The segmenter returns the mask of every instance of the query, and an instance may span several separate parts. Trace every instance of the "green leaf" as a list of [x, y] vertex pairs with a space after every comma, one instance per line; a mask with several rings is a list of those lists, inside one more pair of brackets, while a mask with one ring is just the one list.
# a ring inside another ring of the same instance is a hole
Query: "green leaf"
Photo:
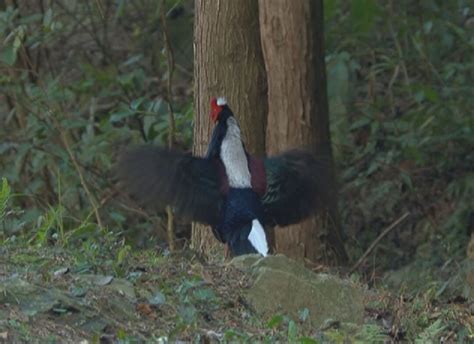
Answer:
[[62, 121], [61, 123], [64, 128], [69, 129], [81, 128], [85, 127], [90, 123], [86, 120], [77, 118], [78, 119], [67, 119], [66, 121]]
[[307, 308], [305, 308], [299, 311], [298, 312], [299, 319], [304, 322], [305, 321], [308, 319], [309, 315], [309, 309]]
[[164, 102], [160, 99], [156, 99], [158, 100], [151, 101], [148, 106], [148, 111], [152, 113], [160, 114], [164, 114], [166, 109], [165, 105], [164, 107]]
[[277, 327], [281, 324], [284, 319], [285, 318], [281, 315], [275, 315], [268, 321], [267, 326], [268, 328], [273, 329]]
[[115, 211], [113, 211], [109, 213], [110, 217], [110, 218], [119, 223], [121, 223], [125, 222], [126, 218], [122, 213]]
[[427, 100], [428, 100], [434, 103], [435, 102], [437, 102], [439, 98], [438, 94], [436, 91], [429, 87], [425, 87], [423, 90], [425, 96]]
[[59, 214], [60, 210], [52, 207], [51, 206], [49, 210], [45, 215], [41, 215], [38, 219], [37, 224], [38, 222], [38, 228], [35, 236], [30, 239], [30, 243], [31, 242], [36, 240], [39, 244], [43, 244], [47, 242], [49, 231], [54, 228], [57, 223], [58, 217], [61, 215]]
[[17, 57], [17, 49], [16, 49], [11, 45], [4, 48], [2, 53], [1, 56], [2, 61], [6, 64], [10, 66], [12, 66], [15, 64]]
[[45, 28], [49, 28], [51, 26], [53, 18], [53, 12], [51, 7], [49, 7], [46, 11], [43, 18], [43, 24]]
[[426, 21], [423, 25], [423, 29], [426, 34], [429, 34], [431, 31], [433, 26], [433, 22], [430, 20]]
[[162, 293], [163, 292], [157, 291], [152, 297], [148, 298], [148, 302], [152, 305], [160, 305], [165, 304], [166, 300], [166, 296]]
[[432, 323], [429, 327], [425, 328], [423, 332], [419, 334], [415, 341], [416, 344], [427, 343], [437, 342], [442, 332], [446, 327], [447, 326], [444, 326], [441, 319], [437, 319], [436, 321]]
[[73, 286], [69, 288], [69, 291], [72, 296], [77, 297], [84, 297], [87, 293], [89, 289], [90, 288], [79, 286], [74, 286], [73, 284]]
[[117, 255], [117, 264], [122, 264], [129, 255], [131, 250], [131, 246], [130, 245], [126, 245], [120, 249]]
[[357, 120], [350, 126], [350, 130], [354, 130], [365, 126], [371, 124], [372, 120], [371, 118], [365, 116]]
[[10, 187], [6, 178], [2, 178], [2, 187], [0, 191], [0, 221], [2, 221], [6, 214], [6, 211], [9, 200], [10, 199], [11, 191]]
[[194, 295], [198, 300], [203, 301], [208, 301], [213, 299], [216, 297], [214, 293], [211, 289], [207, 288], [199, 288], [201, 289], [197, 289], [194, 291]]
[[97, 226], [95, 223], [83, 222], [76, 228], [68, 232], [67, 236], [67, 240], [73, 240], [82, 239], [93, 236], [95, 235], [97, 230]]
[[139, 109], [140, 105], [144, 102], [145, 98], [143, 97], [138, 98], [133, 100], [132, 101], [130, 105], [130, 108], [135, 111]]
[[123, 17], [124, 13], [125, 13], [125, 9], [126, 1], [124, 0], [118, 0], [117, 3], [115, 15], [115, 20], [119, 19], [119, 18]]
[[379, 168], [379, 165], [378, 161], [374, 160], [370, 163], [370, 164], [366, 172], [367, 175], [371, 175], [374, 172]]
[[288, 342], [293, 343], [295, 343], [297, 339], [297, 328], [296, 323], [292, 320], [290, 320], [288, 324]]
[[123, 110], [113, 113], [110, 117], [109, 121], [112, 123], [120, 122], [120, 121], [133, 115], [134, 115], [135, 112], [130, 109], [125, 109], [127, 110]]
[[197, 311], [195, 307], [191, 305], [187, 305], [185, 306], [181, 306], [179, 307], [178, 312], [179, 316], [183, 319], [185, 323], [189, 324], [193, 323], [196, 318]]
[[17, 35], [16, 35], [14, 40], [13, 43], [13, 47], [16, 51], [21, 47], [22, 43], [22, 38], [24, 35], [23, 31], [21, 30], [19, 30]]

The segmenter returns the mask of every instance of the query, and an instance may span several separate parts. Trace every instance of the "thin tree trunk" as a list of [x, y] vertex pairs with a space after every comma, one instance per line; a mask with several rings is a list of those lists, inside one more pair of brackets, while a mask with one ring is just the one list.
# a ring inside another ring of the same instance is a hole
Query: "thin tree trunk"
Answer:
[[[220, 96], [226, 97], [241, 126], [247, 149], [252, 153], [260, 155], [265, 152], [265, 122], [267, 110], [266, 91], [266, 79], [260, 40], [258, 10], [258, 2], [251, 0], [230, 1], [208, 0], [195, 0], [195, 36], [194, 40], [195, 52], [194, 60], [195, 104], [194, 154], [203, 155], [206, 151], [209, 138], [213, 127], [209, 119], [209, 103], [211, 97]], [[194, 224], [192, 232], [192, 247], [199, 252], [211, 257], [216, 249], [221, 247], [213, 237], [210, 229], [205, 226]]]
[[[329, 128], [328, 108], [323, 43], [323, 17], [321, 0], [259, 0], [261, 36], [265, 65], [267, 73], [269, 112], [266, 133], [266, 146], [268, 154], [274, 154], [292, 147], [306, 147], [317, 153], [323, 153], [332, 164]], [[276, 229], [276, 251], [298, 259], [307, 259], [334, 265], [344, 263], [347, 259], [340, 233], [336, 203], [336, 198], [327, 203], [328, 211], [318, 211], [308, 220], [300, 224]], [[335, 184], [333, 180], [327, 182]]]
[[468, 259], [466, 265], [467, 263], [466, 284], [466, 289], [465, 287], [466, 293], [465, 297], [466, 296], [471, 299], [474, 298], [474, 234], [472, 226], [474, 226], [474, 223], [470, 223], [471, 228], [471, 238], [467, 248], [467, 255]]

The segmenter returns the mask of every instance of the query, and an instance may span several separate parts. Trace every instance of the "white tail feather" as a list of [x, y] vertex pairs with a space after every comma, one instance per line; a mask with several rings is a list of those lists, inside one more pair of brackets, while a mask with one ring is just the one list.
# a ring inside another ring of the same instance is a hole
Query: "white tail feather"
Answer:
[[252, 245], [257, 251], [259, 253], [265, 256], [268, 254], [268, 246], [264, 229], [260, 223], [257, 219], [256, 219], [252, 221], [252, 228], [248, 237], [248, 238]]

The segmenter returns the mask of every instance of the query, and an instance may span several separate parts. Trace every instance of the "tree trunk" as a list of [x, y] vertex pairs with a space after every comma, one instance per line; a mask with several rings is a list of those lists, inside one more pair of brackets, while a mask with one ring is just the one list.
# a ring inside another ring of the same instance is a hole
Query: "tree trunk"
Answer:
[[470, 223], [471, 228], [471, 238], [467, 248], [467, 266], [466, 281], [465, 296], [471, 299], [474, 298], [474, 233], [472, 230], [473, 223]]
[[[265, 151], [265, 126], [267, 109], [266, 92], [266, 79], [260, 40], [258, 10], [258, 2], [251, 0], [230, 1], [208, 0], [195, 0], [195, 35], [194, 39], [195, 51], [194, 61], [195, 103], [194, 154], [203, 155], [206, 151], [209, 138], [213, 128], [209, 119], [209, 105], [211, 97], [225, 96], [236, 117], [240, 123], [247, 150], [254, 154], [262, 155]], [[210, 257], [221, 246], [214, 238], [209, 228], [205, 226], [194, 224], [192, 232], [192, 248]]]
[[[259, 0], [259, 6], [261, 33], [265, 65], [267, 73], [269, 114], [267, 119], [266, 140], [267, 153], [274, 154], [292, 147], [306, 147], [317, 153], [323, 153], [332, 162], [330, 140], [323, 41], [323, 16], [321, 0]], [[314, 262], [322, 262], [333, 265], [345, 263], [347, 259], [340, 233], [336, 202], [335, 198], [328, 202], [328, 209], [315, 212], [314, 216], [300, 224], [276, 229], [276, 251], [297, 259], [308, 259]]]

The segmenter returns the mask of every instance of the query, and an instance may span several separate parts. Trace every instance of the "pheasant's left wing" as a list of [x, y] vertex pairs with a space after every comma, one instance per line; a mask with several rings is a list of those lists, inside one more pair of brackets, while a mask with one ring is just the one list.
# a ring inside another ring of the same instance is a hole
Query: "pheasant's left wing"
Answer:
[[325, 206], [329, 206], [329, 199], [331, 198], [330, 167], [329, 159], [317, 157], [309, 152], [302, 150], [292, 150], [279, 155], [265, 159], [266, 185], [266, 192], [262, 198], [265, 214], [265, 223], [273, 225], [281, 225], [283, 226], [296, 223], [301, 221], [307, 217], [315, 210]]

